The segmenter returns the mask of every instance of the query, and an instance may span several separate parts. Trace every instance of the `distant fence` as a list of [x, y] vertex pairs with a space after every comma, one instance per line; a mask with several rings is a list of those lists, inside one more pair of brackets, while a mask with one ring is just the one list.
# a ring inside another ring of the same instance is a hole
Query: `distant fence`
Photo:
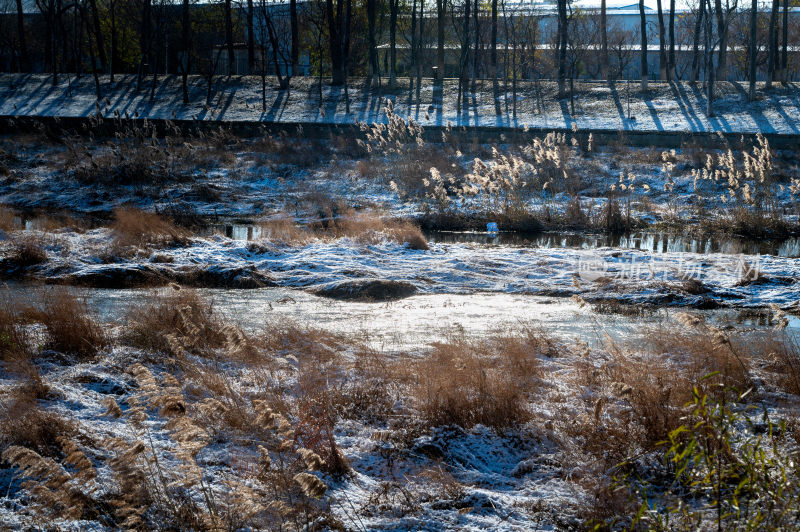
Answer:
[[[364, 137], [359, 124], [345, 124], [302, 122], [275, 122], [208, 120], [178, 120], [134, 118], [56, 117], [0, 116], [0, 134], [12, 134], [41, 132], [57, 140], [69, 135], [112, 137], [118, 133], [148, 125], [154, 129], [157, 136], [172, 134], [177, 130], [183, 135], [190, 136], [217, 131], [221, 128], [239, 137], [250, 138], [267, 134], [319, 139], [341, 136]], [[635, 130], [580, 129], [495, 126], [451, 126], [430, 126], [424, 126], [423, 137], [426, 141], [441, 142], [443, 133], [447, 133], [448, 137], [464, 142], [493, 143], [523, 143], [552, 132], [564, 133], [570, 142], [573, 137], [585, 146], [591, 134], [594, 146], [621, 145], [640, 147], [677, 148], [688, 146], [715, 148], [735, 148], [748, 147], [756, 142], [756, 133]], [[772, 148], [797, 150], [800, 145], [800, 134], [764, 133]]]

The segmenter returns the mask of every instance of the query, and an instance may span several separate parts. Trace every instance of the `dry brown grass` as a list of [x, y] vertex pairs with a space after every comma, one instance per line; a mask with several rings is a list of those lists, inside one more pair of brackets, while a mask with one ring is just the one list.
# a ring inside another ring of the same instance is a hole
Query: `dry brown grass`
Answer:
[[259, 226], [261, 230], [261, 238], [277, 244], [286, 245], [304, 245], [313, 240], [314, 236], [306, 227], [297, 224], [291, 215], [285, 214], [271, 219], [260, 222]]
[[43, 324], [47, 334], [46, 348], [62, 353], [76, 356], [80, 359], [87, 359], [95, 357], [101, 350], [110, 344], [110, 340], [105, 331], [104, 327], [91, 315], [86, 300], [71, 293], [66, 288], [54, 288], [44, 293], [43, 301], [40, 306], [27, 311], [28, 318]]
[[20, 268], [26, 268], [41, 264], [47, 261], [47, 254], [45, 250], [45, 239], [42, 233], [36, 232], [16, 233], [11, 239], [11, 254], [6, 257], [6, 261], [15, 267]]
[[24, 312], [25, 307], [18, 299], [11, 296], [6, 287], [0, 293], [0, 356], [7, 367], [27, 362], [31, 357], [33, 342], [30, 332], [25, 326]]
[[0, 400], [0, 455], [10, 446], [17, 445], [31, 449], [43, 456], [54, 456], [60, 454], [61, 450], [58, 440], [61, 436], [74, 435], [75, 427], [61, 415], [47, 410], [38, 404], [37, 400], [41, 397], [40, 389], [27, 383], [23, 383], [14, 388]]
[[682, 422], [684, 406], [691, 401], [693, 388], [698, 387], [702, 393], [717, 394], [723, 387], [732, 387], [744, 392], [752, 385], [750, 371], [751, 359], [761, 359], [766, 351], [746, 335], [733, 335], [708, 326], [699, 319], [686, 315], [686, 326], [670, 325], [651, 329], [643, 336], [644, 340], [640, 345], [619, 345], [608, 338], [604, 346], [605, 358], [598, 361], [593, 359], [590, 351], [575, 363], [575, 382], [580, 389], [590, 390], [581, 422], [566, 428], [567, 437], [583, 440], [583, 451], [622, 461], [630, 453], [632, 444], [651, 450]]
[[15, 217], [14, 211], [4, 206], [0, 205], [0, 230], [8, 232], [16, 228]]
[[[628, 443], [637, 442], [649, 448], [664, 440], [670, 432], [680, 425], [683, 406], [690, 401], [692, 388], [697, 383], [692, 372], [684, 373], [674, 361], [622, 355], [617, 355], [608, 369], [607, 378], [604, 387], [609, 401], [621, 400], [628, 405], [636, 422], [637, 429], [619, 427], [628, 435], [620, 434], [619, 443], [624, 446], [626, 438]], [[614, 420], [608, 423], [619, 424], [618, 413], [613, 413]], [[602, 409], [606, 406], [601, 404], [598, 408]], [[621, 453], [615, 453], [621, 458]]]
[[457, 339], [449, 343], [435, 345], [432, 352], [422, 360], [411, 366], [410, 370], [415, 382], [411, 392], [421, 416], [430, 427], [454, 424], [465, 427], [481, 424], [501, 429], [518, 425], [528, 419], [528, 397], [535, 387], [539, 373], [538, 357], [551, 352], [552, 344], [537, 331], [530, 330], [516, 336], [503, 335], [481, 342]]
[[431, 168], [436, 168], [442, 175], [451, 174], [461, 175], [462, 171], [454, 151], [442, 145], [427, 144], [422, 147], [410, 152], [402, 154], [397, 158], [385, 163], [373, 162], [373, 168], [370, 175], [385, 178], [387, 185], [390, 180], [394, 181], [403, 193], [412, 196], [424, 196], [426, 191], [424, 181], [430, 179], [431, 173]]
[[697, 382], [705, 376], [715, 372], [720, 375], [711, 382], [721, 382], [727, 386], [732, 386], [742, 391], [746, 390], [751, 386], [750, 368], [751, 360], [760, 358], [764, 354], [758, 352], [755, 345], [746, 334], [724, 331], [701, 322], [687, 327], [662, 327], [652, 330], [648, 335], [649, 342], [646, 348], [656, 357], [672, 355], [676, 363], [680, 364], [680, 372], [692, 382]]
[[211, 349], [222, 347], [225, 341], [224, 325], [216, 315], [211, 304], [199, 296], [196, 291], [175, 286], [162, 293], [155, 292], [150, 296], [149, 301], [134, 307], [128, 312], [123, 340], [132, 346], [148, 351], [178, 356], [186, 350], [196, 353], [204, 353]]
[[289, 165], [301, 168], [307, 168], [318, 164], [322, 161], [329, 161], [332, 149], [331, 143], [313, 139], [300, 140], [295, 138], [290, 138], [284, 134], [279, 135], [266, 135], [252, 143], [252, 149], [259, 154], [270, 155], [274, 158], [273, 166]]
[[166, 246], [184, 243], [188, 235], [185, 231], [175, 226], [172, 222], [157, 214], [130, 207], [115, 208], [114, 215], [115, 219], [112, 228], [116, 246], [150, 246], [157, 245]]
[[305, 225], [296, 224], [293, 216], [286, 214], [261, 222], [262, 239], [283, 245], [305, 245], [316, 239], [321, 240], [329, 240], [343, 238], [349, 238], [365, 244], [376, 244], [384, 240], [394, 241], [406, 245], [410, 250], [429, 250], [428, 243], [418, 226], [409, 221], [384, 218], [373, 212], [358, 212], [348, 209], [335, 213], [327, 209], [321, 213], [318, 220]]
[[764, 362], [764, 369], [770, 373], [770, 377], [765, 384], [770, 388], [774, 387], [781, 391], [795, 396], [796, 400], [800, 400], [800, 346], [795, 338], [783, 330], [774, 329], [767, 332], [753, 333], [747, 337], [747, 342], [737, 342], [737, 349], [754, 352], [757, 359]]

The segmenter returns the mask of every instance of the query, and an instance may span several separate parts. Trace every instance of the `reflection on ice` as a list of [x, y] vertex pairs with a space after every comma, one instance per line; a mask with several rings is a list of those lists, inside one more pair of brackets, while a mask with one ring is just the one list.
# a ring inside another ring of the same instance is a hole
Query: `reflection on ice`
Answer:
[[[577, 338], [593, 345], [603, 340], [606, 333], [616, 340], [634, 340], [649, 326], [664, 322], [681, 309], [662, 309], [644, 317], [633, 318], [592, 312], [588, 307], [581, 308], [570, 299], [508, 294], [481, 294], [461, 295], [443, 294], [414, 296], [394, 303], [365, 303], [337, 301], [318, 297], [303, 291], [283, 288], [270, 288], [257, 290], [232, 290], [210, 289], [201, 291], [221, 314], [251, 331], [288, 320], [361, 339], [373, 348], [393, 351], [418, 349], [462, 333], [477, 337], [496, 331], [528, 325], [541, 326], [558, 338]], [[86, 292], [90, 302], [104, 320], [121, 320], [131, 304], [152, 296], [154, 292], [146, 290], [114, 290], [94, 289]], [[771, 324], [758, 313], [743, 315], [734, 310], [704, 311], [708, 319], [718, 323], [750, 327], [767, 327]], [[800, 320], [792, 316], [789, 327], [793, 335], [800, 333]]]

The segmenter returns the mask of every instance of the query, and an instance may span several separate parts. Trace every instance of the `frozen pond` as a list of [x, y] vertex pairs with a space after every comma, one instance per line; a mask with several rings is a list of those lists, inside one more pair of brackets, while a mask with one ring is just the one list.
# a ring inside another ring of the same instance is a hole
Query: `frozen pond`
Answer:
[[[285, 288], [267, 288], [252, 290], [202, 289], [197, 291], [210, 301], [221, 315], [252, 332], [289, 322], [323, 329], [363, 341], [372, 348], [388, 351], [415, 350], [464, 334], [477, 338], [496, 332], [528, 326], [543, 328], [555, 337], [564, 339], [575, 338], [593, 345], [603, 341], [606, 334], [615, 340], [629, 342], [656, 326], [670, 322], [681, 309], [661, 309], [635, 317], [595, 312], [588, 306], [581, 307], [572, 299], [496, 293], [481, 293], [465, 295], [443, 294], [418, 295], [390, 303], [346, 302], [319, 297], [300, 290]], [[91, 289], [71, 288], [87, 299], [89, 307], [95, 310], [101, 320], [122, 323], [131, 305], [146, 303], [158, 294], [173, 289]], [[696, 311], [715, 324], [740, 328], [761, 329], [771, 326], [766, 313], [744, 313], [731, 308], [710, 311]], [[15, 286], [11, 290], [23, 292], [35, 302], [39, 288]], [[800, 319], [790, 315], [789, 333], [800, 336]]]

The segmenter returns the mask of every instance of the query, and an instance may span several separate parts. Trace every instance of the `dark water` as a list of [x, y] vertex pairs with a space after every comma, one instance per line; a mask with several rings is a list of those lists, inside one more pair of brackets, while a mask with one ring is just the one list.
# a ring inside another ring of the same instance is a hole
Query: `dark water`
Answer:
[[565, 233], [551, 232], [531, 234], [512, 233], [458, 232], [432, 231], [425, 234], [431, 243], [473, 243], [489, 245], [553, 248], [567, 248], [590, 249], [602, 247], [611, 247], [642, 250], [656, 253], [685, 252], [710, 254], [715, 253], [760, 255], [772, 255], [795, 258], [800, 256], [800, 238], [795, 237], [784, 240], [756, 240], [731, 237], [718, 238], [712, 237], [700, 238], [653, 232], [636, 232], [620, 235]]
[[[506, 232], [493, 233], [481, 232], [429, 231], [424, 233], [430, 243], [471, 243], [492, 246], [593, 249], [603, 247], [611, 247], [642, 250], [657, 253], [686, 252], [706, 254], [716, 253], [758, 255], [770, 255], [794, 258], [800, 257], [800, 237], [794, 237], [782, 240], [760, 240], [731, 237], [706, 237], [702, 238], [647, 231], [616, 235], [571, 233], [567, 232], [522, 233]], [[236, 240], [252, 240], [262, 237], [261, 228], [257, 225], [241, 224], [226, 224], [212, 227], [214, 231]]]

